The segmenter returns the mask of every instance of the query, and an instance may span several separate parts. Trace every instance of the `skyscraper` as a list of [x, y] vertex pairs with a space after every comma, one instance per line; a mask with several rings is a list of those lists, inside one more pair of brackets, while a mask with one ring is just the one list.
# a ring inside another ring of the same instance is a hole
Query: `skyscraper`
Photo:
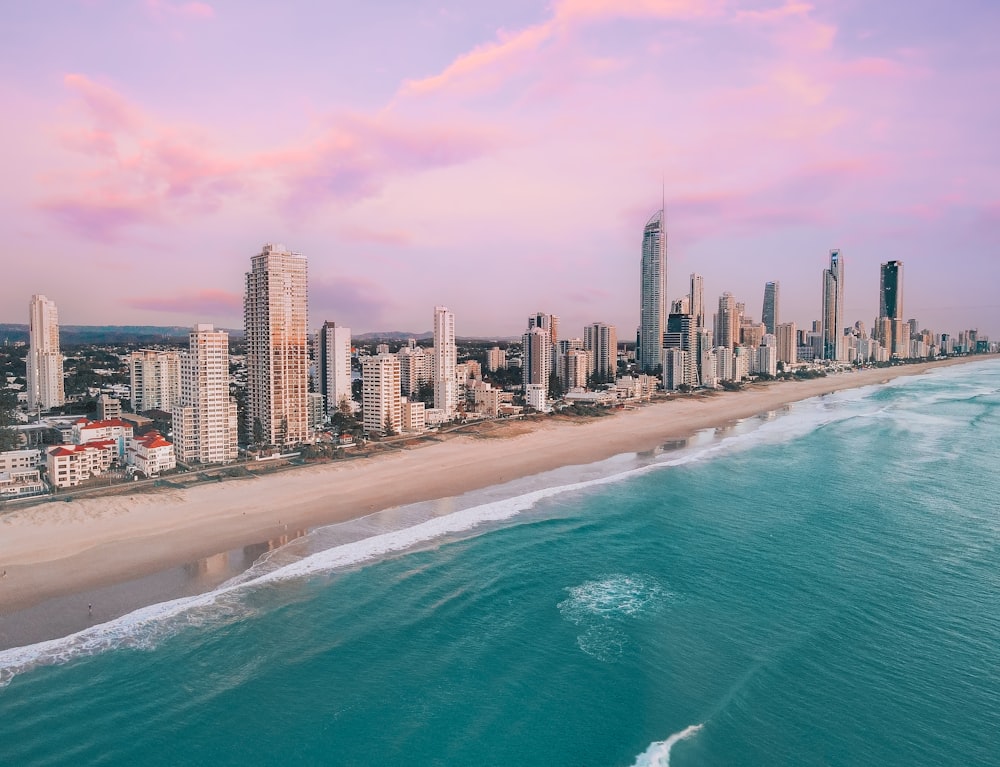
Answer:
[[307, 261], [302, 255], [286, 250], [283, 245], [266, 244], [260, 253], [252, 257], [252, 270], [246, 274], [245, 319], [247, 355], [248, 432], [253, 443], [283, 446], [304, 443], [308, 438], [308, 395], [307, 302]]
[[777, 325], [779, 324], [779, 295], [780, 283], [776, 282], [766, 282], [764, 294], [762, 316], [762, 322], [766, 327], [767, 334], [775, 334]]
[[335, 413], [345, 400], [349, 402], [352, 398], [351, 337], [350, 328], [339, 326], [334, 322], [326, 321], [319, 331], [317, 344], [318, 356], [319, 389], [325, 400], [326, 411], [328, 415]]
[[529, 386], [536, 385], [548, 390], [549, 380], [553, 367], [553, 347], [549, 331], [540, 326], [534, 325], [522, 337], [522, 380], [526, 393]]
[[703, 276], [695, 273], [690, 274], [690, 313], [693, 315], [697, 329], [705, 327]]
[[182, 462], [223, 463], [237, 460], [238, 418], [236, 401], [230, 397], [229, 380], [229, 340], [227, 331], [215, 329], [211, 324], [199, 324], [189, 333], [189, 352], [179, 360], [179, 393], [171, 413], [176, 456]]
[[591, 354], [592, 373], [605, 380], [613, 381], [617, 371], [617, 343], [616, 328], [602, 323], [594, 323], [584, 327], [584, 349]]
[[724, 292], [719, 299], [719, 307], [715, 325], [715, 342], [719, 347], [726, 346], [731, 352], [735, 347], [739, 339], [739, 314], [734, 296], [728, 292]]
[[43, 295], [37, 294], [32, 296], [29, 306], [29, 349], [27, 359], [27, 391], [29, 408], [40, 407], [45, 410], [63, 405], [65, 400], [63, 370], [63, 360], [60, 350], [58, 313], [55, 303]]
[[664, 214], [662, 209], [651, 217], [644, 228], [642, 244], [640, 302], [639, 352], [638, 361], [640, 369], [648, 373], [661, 365], [661, 351], [667, 316], [666, 305], [667, 249]]
[[446, 307], [436, 306], [434, 312], [433, 334], [434, 338], [434, 358], [433, 362], [434, 372], [434, 407], [443, 410], [448, 418], [453, 415], [457, 407], [457, 388], [456, 375], [457, 353], [454, 315]]
[[880, 283], [880, 314], [875, 326], [876, 336], [890, 354], [903, 357], [909, 357], [909, 335], [904, 328], [903, 315], [903, 262], [896, 260], [881, 264]]
[[894, 260], [881, 265], [880, 286], [880, 308], [879, 317], [886, 317], [892, 319], [903, 319], [903, 261]]
[[[667, 329], [664, 338], [664, 349], [683, 350], [686, 354], [683, 358], [683, 374], [680, 380], [673, 379], [678, 385], [682, 383], [695, 388], [699, 385], [698, 372], [698, 345], [697, 328], [693, 314], [687, 314], [673, 313], [668, 316]], [[675, 354], [674, 360], [678, 359]]]
[[823, 303], [822, 326], [823, 359], [843, 362], [846, 358], [843, 330], [844, 318], [844, 264], [839, 250], [835, 249], [830, 251], [830, 265], [823, 273]]

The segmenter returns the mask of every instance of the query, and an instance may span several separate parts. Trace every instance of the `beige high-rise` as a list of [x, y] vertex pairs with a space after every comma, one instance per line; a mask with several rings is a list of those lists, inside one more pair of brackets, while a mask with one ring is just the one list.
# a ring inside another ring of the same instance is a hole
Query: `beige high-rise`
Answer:
[[144, 349], [131, 353], [129, 360], [133, 411], [139, 413], [155, 408], [172, 413], [179, 397], [180, 383], [180, 354], [173, 351]]
[[29, 408], [49, 409], [63, 405], [65, 401], [63, 371], [63, 358], [60, 351], [58, 313], [55, 303], [43, 295], [37, 294], [32, 296], [29, 306], [29, 350], [27, 360], [27, 391]]
[[179, 396], [173, 412], [173, 431], [176, 459], [188, 463], [227, 463], [237, 459], [238, 418], [236, 401], [230, 397], [229, 380], [229, 340], [227, 331], [214, 329], [212, 325], [198, 324], [189, 335], [189, 352], [181, 357]]
[[247, 370], [248, 432], [253, 443], [289, 446], [306, 442], [309, 436], [308, 419], [307, 262], [304, 256], [289, 251], [281, 245], [267, 244], [252, 260], [252, 270], [246, 274], [245, 319], [247, 354]]

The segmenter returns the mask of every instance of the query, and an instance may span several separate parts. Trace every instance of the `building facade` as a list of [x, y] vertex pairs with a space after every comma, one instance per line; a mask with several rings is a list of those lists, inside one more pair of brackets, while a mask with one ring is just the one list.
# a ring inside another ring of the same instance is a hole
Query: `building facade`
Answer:
[[394, 354], [380, 354], [366, 357], [362, 361], [362, 414], [364, 431], [368, 434], [398, 434], [402, 429], [402, 399], [400, 393], [400, 370], [399, 361]]
[[662, 209], [650, 218], [644, 228], [642, 244], [640, 298], [640, 323], [638, 339], [638, 364], [641, 371], [650, 373], [661, 364], [661, 351], [667, 316], [667, 244], [665, 228], [664, 213]]
[[179, 397], [180, 389], [180, 356], [178, 352], [147, 349], [131, 352], [129, 363], [133, 411], [137, 413], [157, 409], [172, 413]]
[[238, 458], [238, 419], [236, 402], [230, 395], [229, 380], [229, 340], [227, 331], [215, 329], [211, 324], [199, 324], [189, 333], [189, 352], [181, 358], [180, 391], [172, 422], [176, 456], [181, 462], [206, 464], [227, 463]]
[[776, 328], [780, 321], [779, 316], [780, 283], [776, 281], [766, 283], [764, 293], [762, 313], [762, 323], [766, 328], [767, 334], [776, 334]]
[[435, 409], [442, 410], [447, 418], [453, 417], [458, 403], [456, 375], [457, 352], [454, 315], [445, 306], [437, 306], [434, 311], [433, 326], [434, 342], [433, 365], [434, 403]]
[[287, 446], [303, 443], [309, 439], [307, 395], [309, 366], [307, 342], [307, 261], [302, 255], [288, 251], [281, 245], [267, 244], [252, 260], [252, 269], [246, 275], [246, 290], [244, 304], [246, 337], [248, 432], [253, 443]]
[[607, 325], [603, 323], [594, 323], [584, 327], [584, 349], [590, 353], [591, 357], [592, 373], [606, 381], [613, 381], [617, 372], [617, 336], [615, 326]]
[[830, 251], [830, 265], [823, 273], [822, 354], [823, 359], [834, 361], [843, 361], [847, 360], [843, 333], [844, 319], [844, 265], [840, 251], [835, 249]]
[[320, 329], [317, 340], [319, 385], [319, 393], [324, 396], [327, 415], [331, 415], [339, 409], [345, 401], [349, 403], [352, 398], [351, 333], [350, 328], [339, 326], [334, 322], [326, 321]]
[[39, 408], [46, 410], [63, 405], [65, 401], [63, 369], [63, 359], [60, 349], [58, 311], [54, 302], [39, 293], [32, 296], [29, 306], [29, 348], [26, 363], [27, 397], [29, 410]]

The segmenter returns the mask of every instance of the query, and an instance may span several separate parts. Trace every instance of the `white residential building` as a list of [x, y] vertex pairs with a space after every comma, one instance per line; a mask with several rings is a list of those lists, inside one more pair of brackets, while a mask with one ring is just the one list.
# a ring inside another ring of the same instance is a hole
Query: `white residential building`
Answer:
[[75, 486], [92, 477], [101, 475], [110, 469], [118, 455], [117, 442], [113, 440], [97, 440], [84, 444], [72, 444], [53, 446], [46, 450], [46, 473], [48, 481], [54, 486], [61, 488]]
[[63, 370], [63, 358], [60, 351], [58, 311], [54, 302], [48, 299], [43, 295], [37, 294], [32, 296], [29, 306], [29, 348], [26, 361], [27, 399], [29, 408], [33, 410], [39, 407], [46, 410], [63, 405], [65, 401]]
[[364, 358], [362, 362], [362, 414], [364, 431], [369, 434], [399, 433], [402, 429], [402, 410], [401, 406], [399, 361], [394, 354], [381, 354]]
[[146, 434], [128, 439], [126, 457], [127, 464], [133, 466], [148, 478], [162, 472], [171, 470], [176, 467], [176, 455], [174, 445], [163, 437], [159, 432], [151, 431]]
[[189, 333], [189, 351], [181, 360], [180, 393], [173, 415], [173, 433], [177, 459], [185, 463], [215, 464], [233, 462], [238, 456], [238, 418], [236, 401], [230, 396], [229, 355], [229, 338], [226, 330], [217, 330], [210, 324], [199, 324]]
[[345, 402], [349, 403], [352, 399], [352, 368], [351, 364], [352, 346], [350, 328], [339, 326], [334, 322], [327, 321], [320, 329], [317, 340], [319, 384], [319, 392], [325, 397], [326, 411], [332, 416]]
[[527, 384], [525, 387], [525, 402], [527, 406], [539, 412], [548, 412], [547, 397], [547, 386], [540, 384]]
[[436, 306], [434, 312], [434, 408], [443, 411], [448, 419], [454, 414], [458, 403], [456, 376], [457, 352], [454, 315], [446, 307]]
[[175, 351], [145, 349], [131, 353], [129, 361], [133, 412], [137, 413], [155, 409], [173, 413], [180, 394], [180, 354]]
[[81, 418], [72, 425], [72, 442], [77, 445], [86, 444], [98, 441], [113, 441], [116, 446], [116, 458], [123, 460], [125, 456], [126, 441], [133, 436], [134, 430], [132, 424], [120, 419], [101, 421], [89, 421]]

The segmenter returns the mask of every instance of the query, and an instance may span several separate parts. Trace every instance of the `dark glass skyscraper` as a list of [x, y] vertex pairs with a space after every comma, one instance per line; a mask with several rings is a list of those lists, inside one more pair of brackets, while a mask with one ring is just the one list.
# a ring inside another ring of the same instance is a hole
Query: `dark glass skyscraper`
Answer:
[[780, 282], [766, 282], [764, 294], [762, 317], [762, 322], [766, 327], [767, 334], [775, 334], [777, 325], [779, 324], [779, 294]]
[[903, 319], [903, 261], [894, 260], [881, 265], [880, 294], [880, 308], [879, 317], [884, 317], [892, 319]]

